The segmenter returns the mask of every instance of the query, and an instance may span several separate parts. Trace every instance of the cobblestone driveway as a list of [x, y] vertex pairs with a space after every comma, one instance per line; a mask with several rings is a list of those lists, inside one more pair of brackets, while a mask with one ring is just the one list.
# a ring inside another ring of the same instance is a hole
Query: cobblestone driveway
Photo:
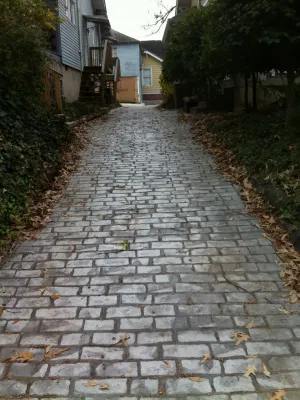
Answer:
[[[244, 214], [244, 206], [235, 188], [219, 174], [212, 159], [192, 139], [187, 127], [178, 123], [175, 112], [159, 112], [153, 108], [127, 109], [116, 110], [107, 122], [94, 128], [91, 143], [60, 204], [56, 207], [51, 221], [41, 234], [39, 240], [22, 245], [1, 272], [0, 290], [5, 309], [0, 319], [0, 360], [0, 398], [26, 398], [119, 399], [130, 400], [159, 398], [197, 400], [265, 400], [278, 389], [285, 389], [289, 400], [300, 400], [300, 317], [298, 313], [286, 315], [287, 293], [283, 291], [278, 273], [280, 269], [272, 246], [256, 225], [256, 221]], [[8, 361], [19, 352], [33, 353], [28, 363]], [[234, 332], [244, 332], [251, 337], [237, 346], [232, 336]], [[243, 377], [249, 364], [257, 367], [256, 377]], [[263, 363], [271, 373], [271, 378], [263, 375]], [[206, 353], [207, 361], [201, 361]]]

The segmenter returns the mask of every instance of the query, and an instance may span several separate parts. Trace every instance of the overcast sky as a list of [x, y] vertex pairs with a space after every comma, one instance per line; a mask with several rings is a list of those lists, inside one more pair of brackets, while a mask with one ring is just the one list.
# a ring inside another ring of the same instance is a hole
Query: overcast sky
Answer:
[[[140, 40], [147, 40], [154, 39], [158, 40], [162, 38], [164, 30], [164, 26], [159, 32], [155, 34], [152, 33], [154, 28], [147, 31], [142, 26], [155, 22], [154, 14], [160, 12], [159, 0], [106, 0], [108, 15], [112, 28], [122, 33]], [[171, 7], [176, 4], [176, 0], [163, 0], [163, 4], [167, 7]]]

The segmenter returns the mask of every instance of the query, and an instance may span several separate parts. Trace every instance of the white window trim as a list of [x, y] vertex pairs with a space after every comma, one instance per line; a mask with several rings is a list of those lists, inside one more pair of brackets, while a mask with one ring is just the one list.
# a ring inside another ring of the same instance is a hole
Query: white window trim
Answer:
[[[153, 85], [153, 80], [152, 67], [144, 67], [142, 71], [143, 73], [142, 77], [143, 81], [143, 86], [146, 87], [152, 87]], [[150, 70], [151, 74], [151, 85], [145, 85], [144, 82], [144, 70]]]
[[76, 23], [76, 1], [74, 0], [65, 0], [65, 9], [66, 17], [71, 23], [75, 25]]

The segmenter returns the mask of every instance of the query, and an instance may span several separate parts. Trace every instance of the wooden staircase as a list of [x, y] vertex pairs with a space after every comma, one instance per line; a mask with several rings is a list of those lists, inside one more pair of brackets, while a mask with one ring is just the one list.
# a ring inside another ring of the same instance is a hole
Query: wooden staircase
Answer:
[[89, 66], [84, 67], [84, 70], [82, 74], [79, 101], [99, 102], [104, 105], [114, 102], [116, 98], [117, 84], [120, 77], [120, 64], [119, 59], [112, 59], [112, 50], [109, 42], [107, 40], [104, 47], [95, 48], [97, 47], [90, 48]]

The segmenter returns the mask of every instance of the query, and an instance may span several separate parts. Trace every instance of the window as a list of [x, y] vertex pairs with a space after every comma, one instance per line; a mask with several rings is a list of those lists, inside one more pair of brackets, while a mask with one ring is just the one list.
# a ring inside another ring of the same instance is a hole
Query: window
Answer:
[[75, 0], [65, 0], [65, 4], [66, 16], [74, 25], [76, 21], [76, 7]]
[[117, 57], [117, 48], [112, 48], [112, 57], [115, 58]]
[[152, 86], [152, 69], [150, 68], [144, 68], [143, 71], [143, 86]]

